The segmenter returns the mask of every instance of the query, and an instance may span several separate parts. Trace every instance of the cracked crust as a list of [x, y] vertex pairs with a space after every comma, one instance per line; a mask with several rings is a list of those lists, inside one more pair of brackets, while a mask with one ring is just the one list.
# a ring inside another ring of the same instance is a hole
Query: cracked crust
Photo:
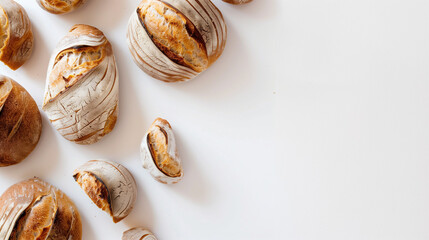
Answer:
[[37, 145], [40, 138], [42, 127], [42, 119], [37, 105], [34, 100], [24, 88], [16, 82], [9, 78], [0, 75], [0, 122], [3, 124], [0, 124], [0, 167], [8, 166], [19, 163], [29, 155]]
[[63, 192], [51, 185], [37, 178], [33, 178], [16, 184], [7, 189], [0, 198], [0, 239], [11, 239], [9, 240], [28, 239], [67, 240], [80, 240], [82, 235], [81, 233], [82, 227], [79, 213], [76, 207], [73, 203]]
[[38, 4], [45, 10], [51, 13], [56, 14], [62, 14], [71, 12], [78, 8], [86, 2], [86, 0], [37, 0]]
[[19, 4], [11, 0], [0, 0], [0, 60], [2, 62], [13, 70], [20, 68], [29, 58], [31, 55], [33, 47], [33, 35], [30, 21], [26, 12]]

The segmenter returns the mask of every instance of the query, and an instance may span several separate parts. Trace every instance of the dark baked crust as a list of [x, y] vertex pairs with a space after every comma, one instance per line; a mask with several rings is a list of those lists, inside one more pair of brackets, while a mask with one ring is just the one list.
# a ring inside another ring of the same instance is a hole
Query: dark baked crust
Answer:
[[0, 81], [10, 81], [12, 84], [12, 88], [0, 112], [0, 167], [8, 166], [19, 163], [29, 155], [34, 149], [38, 143], [40, 138], [42, 127], [42, 119], [37, 105], [34, 100], [24, 88], [16, 82], [9, 78], [0, 76]]

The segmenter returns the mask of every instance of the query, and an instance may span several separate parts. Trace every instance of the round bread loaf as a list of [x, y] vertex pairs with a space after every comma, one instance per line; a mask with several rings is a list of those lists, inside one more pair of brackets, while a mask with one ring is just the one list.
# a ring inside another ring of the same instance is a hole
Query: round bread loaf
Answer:
[[82, 226], [79, 212], [73, 202], [61, 191], [48, 183], [37, 178], [33, 178], [16, 184], [7, 189], [0, 198], [0, 239], [7, 239], [11, 240], [20, 239], [74, 240], [80, 240], [82, 235]]
[[219, 58], [224, 49], [227, 37], [227, 30], [225, 22], [221, 13], [210, 0], [189, 0], [185, 1], [179, 0], [143, 0], [130, 18], [129, 22], [127, 35], [128, 45], [134, 60], [141, 69], [151, 76], [157, 79], [168, 82], [185, 81], [193, 78], [206, 69]]
[[31, 153], [38, 143], [40, 138], [42, 127], [42, 119], [38, 107], [33, 99], [30, 95], [23, 87], [13, 80], [7, 77], [0, 75], [0, 167], [8, 166], [19, 163]]

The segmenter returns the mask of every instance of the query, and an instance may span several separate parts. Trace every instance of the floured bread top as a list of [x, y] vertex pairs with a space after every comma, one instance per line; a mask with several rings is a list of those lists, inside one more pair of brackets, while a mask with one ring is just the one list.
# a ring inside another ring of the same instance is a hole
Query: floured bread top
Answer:
[[148, 0], [142, 1], [137, 10], [139, 19], [154, 43], [164, 54], [174, 62], [183, 66], [189, 67], [198, 72], [202, 72], [208, 67], [209, 63], [206, 49], [204, 41], [201, 35], [193, 23], [181, 13], [171, 6], [158, 0]]
[[70, 30], [68, 37], [73, 39], [73, 36], [78, 36], [82, 34], [98, 36], [102, 36], [104, 41], [99, 46], [89, 46], [85, 45], [75, 46], [63, 50], [57, 54], [53, 67], [48, 76], [48, 83], [44, 103], [45, 104], [51, 101], [60, 94], [75, 84], [84, 76], [99, 65], [108, 54], [112, 54], [110, 43], [105, 38], [102, 32], [97, 29], [88, 29], [84, 27], [76, 27]]
[[173, 158], [176, 156], [171, 156], [169, 152], [169, 145], [167, 132], [159, 125], [153, 125], [147, 136], [147, 141], [149, 146], [148, 146], [154, 162], [160, 171], [167, 175], [171, 177], [179, 177], [181, 174], [181, 166], [179, 162]]
[[1, 111], [13, 87], [11, 80], [2, 76], [0, 76], [0, 111]]

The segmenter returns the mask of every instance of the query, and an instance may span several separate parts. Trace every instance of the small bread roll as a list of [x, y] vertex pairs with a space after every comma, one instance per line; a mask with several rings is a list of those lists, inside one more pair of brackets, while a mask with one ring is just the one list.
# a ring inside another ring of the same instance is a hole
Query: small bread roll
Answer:
[[248, 3], [254, 0], [222, 0], [225, 2], [236, 5]]
[[189, 0], [185, 1], [179, 0], [143, 0], [138, 7], [129, 20], [127, 36], [128, 45], [134, 60], [141, 69], [151, 76], [157, 79], [168, 82], [185, 81], [193, 78], [206, 69], [217, 60], [224, 50], [227, 36], [227, 31], [225, 22], [221, 13], [210, 0]]
[[86, 25], [75, 25], [65, 37], [60, 41], [51, 58], [49, 64], [43, 109], [53, 125], [63, 137], [70, 141], [80, 144], [91, 144], [97, 142], [104, 136], [112, 131], [116, 123], [118, 113], [119, 91], [118, 74], [115, 59], [111, 45], [102, 32], [94, 27]]
[[37, 0], [37, 3], [45, 10], [51, 13], [56, 14], [60, 14], [72, 12], [86, 2], [86, 0]]
[[24, 239], [29, 240], [33, 239], [80, 240], [82, 235], [82, 226], [79, 212], [74, 204], [63, 192], [51, 185], [37, 178], [33, 178], [16, 184], [7, 189], [0, 198], [0, 239], [8, 239], [12, 240], [19, 239]]
[[133, 228], [128, 230], [123, 233], [122, 240], [157, 240], [157, 238], [149, 231], [143, 228], [139, 227], [135, 228]]
[[8, 166], [19, 163], [31, 153], [39, 141], [42, 128], [42, 119], [38, 107], [33, 99], [30, 95], [23, 87], [13, 80], [7, 77], [0, 75], [0, 167]]
[[31, 55], [33, 47], [33, 35], [30, 21], [26, 12], [22, 6], [12, 0], [0, 0], [0, 60], [14, 71], [23, 65], [27, 61]]
[[152, 124], [142, 141], [140, 146], [141, 158], [144, 168], [149, 171], [153, 178], [158, 181], [165, 184], [173, 184], [179, 182], [183, 177], [183, 170], [181, 160], [177, 150], [175, 137], [171, 126], [167, 120], [158, 117]]

